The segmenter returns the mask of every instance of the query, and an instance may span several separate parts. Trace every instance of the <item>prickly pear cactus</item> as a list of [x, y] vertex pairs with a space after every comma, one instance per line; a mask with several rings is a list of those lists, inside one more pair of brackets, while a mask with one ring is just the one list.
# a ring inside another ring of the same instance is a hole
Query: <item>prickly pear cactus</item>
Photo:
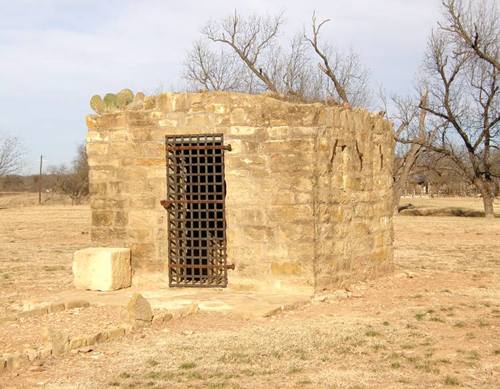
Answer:
[[141, 91], [134, 96], [133, 90], [127, 89], [122, 89], [118, 94], [110, 93], [106, 94], [103, 99], [99, 95], [95, 95], [91, 98], [90, 103], [91, 108], [98, 114], [115, 112], [120, 110], [129, 109], [134, 110], [143, 108], [145, 96]]
[[103, 113], [105, 109], [105, 107], [104, 103], [102, 99], [99, 95], [94, 95], [90, 100], [90, 107], [97, 113]]
[[134, 97], [134, 96], [133, 92], [129, 89], [123, 89], [117, 94], [116, 99], [117, 107], [121, 109], [125, 108], [125, 107], [133, 101]]
[[111, 112], [117, 109], [117, 97], [116, 95], [112, 93], [109, 93], [105, 95], [103, 100], [105, 105], [105, 109], [107, 112]]

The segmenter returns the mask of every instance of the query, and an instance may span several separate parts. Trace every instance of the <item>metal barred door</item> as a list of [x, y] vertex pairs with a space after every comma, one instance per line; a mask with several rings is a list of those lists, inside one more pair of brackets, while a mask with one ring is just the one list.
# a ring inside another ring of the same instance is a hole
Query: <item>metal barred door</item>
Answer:
[[166, 136], [167, 174], [167, 199], [161, 202], [168, 212], [169, 274], [169, 287], [227, 287], [227, 269], [234, 269], [234, 265], [227, 265], [226, 254], [225, 188], [224, 167], [224, 151], [230, 149], [230, 145], [224, 146], [222, 133], [208, 135], [178, 135]]

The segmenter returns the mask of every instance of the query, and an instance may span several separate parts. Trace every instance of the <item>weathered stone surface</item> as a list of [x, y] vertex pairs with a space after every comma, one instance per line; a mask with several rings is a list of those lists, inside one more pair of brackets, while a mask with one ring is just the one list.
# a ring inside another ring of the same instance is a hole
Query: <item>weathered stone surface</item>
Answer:
[[88, 301], [84, 300], [71, 300], [64, 303], [64, 305], [65, 309], [70, 310], [68, 309], [83, 308], [90, 306], [90, 304]]
[[225, 142], [233, 146], [232, 152], [225, 152], [227, 244], [229, 260], [236, 262], [236, 275], [241, 279], [258, 279], [271, 285], [314, 285], [317, 291], [338, 289], [358, 280], [374, 277], [391, 269], [392, 258], [391, 181], [392, 177], [393, 139], [390, 124], [377, 115], [358, 109], [345, 109], [320, 103], [304, 104], [280, 100], [268, 95], [218, 93], [171, 93], [147, 97], [138, 92], [125, 108], [92, 116], [87, 120], [89, 128], [88, 140], [92, 218], [91, 240], [99, 244], [131, 247], [132, 266], [138, 280], [144, 273], [164, 269], [164, 261], [168, 256], [165, 211], [159, 204], [165, 197], [166, 179], [164, 137], [171, 134], [224, 134]]
[[74, 337], [69, 340], [69, 349], [72, 350], [80, 348], [86, 346], [86, 338], [82, 337]]
[[59, 303], [53, 303], [49, 305], [48, 310], [49, 313], [54, 313], [62, 311], [66, 310], [65, 309], [65, 303], [61, 303], [63, 302]]
[[121, 327], [117, 327], [106, 331], [107, 337], [108, 340], [110, 341], [118, 339], [124, 336], [126, 332], [125, 328]]
[[39, 307], [20, 312], [17, 315], [18, 319], [20, 319], [30, 317], [36, 317], [46, 315], [48, 312], [48, 307]]
[[152, 326], [155, 328], [161, 328], [169, 321], [173, 319], [173, 314], [169, 312], [160, 312], [162, 313], [155, 314], [152, 321]]
[[48, 327], [43, 329], [42, 334], [44, 340], [51, 349], [53, 355], [59, 355], [63, 354], [69, 350], [69, 337], [65, 334], [52, 328]]
[[75, 252], [73, 262], [73, 266], [74, 284], [77, 289], [84, 289], [104, 291], [110, 291], [129, 287], [131, 284], [130, 250], [126, 248], [89, 248]]
[[147, 300], [141, 295], [137, 293], [135, 293], [128, 302], [127, 307], [128, 319], [132, 322], [136, 322], [151, 323], [153, 316], [151, 306]]

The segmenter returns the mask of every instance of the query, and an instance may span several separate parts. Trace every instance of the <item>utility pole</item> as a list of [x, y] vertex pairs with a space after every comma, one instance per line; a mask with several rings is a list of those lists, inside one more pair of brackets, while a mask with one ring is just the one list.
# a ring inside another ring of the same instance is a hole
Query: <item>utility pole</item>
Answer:
[[39, 178], [38, 182], [39, 200], [39, 205], [41, 205], [42, 201], [42, 175], [43, 159], [43, 155], [40, 155], [40, 163]]

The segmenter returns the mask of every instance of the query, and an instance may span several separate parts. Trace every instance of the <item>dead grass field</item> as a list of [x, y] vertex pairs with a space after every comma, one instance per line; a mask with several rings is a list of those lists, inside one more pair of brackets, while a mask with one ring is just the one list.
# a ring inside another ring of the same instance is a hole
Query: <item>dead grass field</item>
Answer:
[[[171, 322], [165, 330], [148, 330], [118, 342], [99, 345], [92, 352], [49, 359], [36, 371], [11, 372], [0, 375], [0, 387], [94, 388], [115, 387], [198, 388], [346, 388], [455, 387], [494, 388], [500, 381], [500, 219], [486, 220], [482, 218], [397, 216], [395, 220], [395, 275], [356, 285], [351, 298], [326, 300], [269, 318], [249, 321], [228, 315], [203, 313]], [[89, 212], [86, 207], [50, 206], [0, 209], [0, 315], [23, 300], [71, 287], [71, 253], [89, 244], [87, 231]], [[480, 200], [448, 201], [429, 199], [429, 205], [480, 207]]]

